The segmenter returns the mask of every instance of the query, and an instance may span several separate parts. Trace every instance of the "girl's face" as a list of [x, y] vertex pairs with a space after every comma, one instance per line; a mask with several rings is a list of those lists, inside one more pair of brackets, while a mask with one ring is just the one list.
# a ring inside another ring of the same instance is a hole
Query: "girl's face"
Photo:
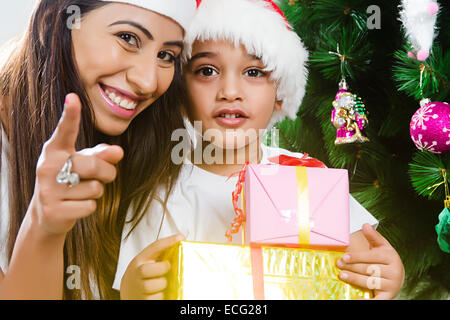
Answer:
[[183, 28], [172, 20], [157, 13], [135, 6], [118, 3], [113, 3], [101, 7], [86, 14], [81, 21], [80, 28], [72, 30], [72, 35], [74, 60], [81, 78], [91, 102], [96, 121], [96, 128], [103, 133], [113, 136], [122, 134], [137, 115], [147, 108], [168, 89], [173, 79], [175, 68], [174, 60], [182, 51]]
[[185, 78], [188, 94], [188, 102], [187, 111], [191, 121], [202, 121], [203, 136], [208, 129], [212, 134], [214, 144], [223, 149], [239, 149], [246, 146], [256, 138], [255, 134], [259, 137], [260, 131], [266, 129], [274, 110], [281, 108], [281, 102], [276, 102], [276, 87], [274, 82], [269, 79], [271, 73], [263, 71], [265, 67], [261, 60], [254, 56], [248, 54], [244, 46], [235, 47], [229, 41], [196, 41], [193, 46], [192, 57], [185, 69]]

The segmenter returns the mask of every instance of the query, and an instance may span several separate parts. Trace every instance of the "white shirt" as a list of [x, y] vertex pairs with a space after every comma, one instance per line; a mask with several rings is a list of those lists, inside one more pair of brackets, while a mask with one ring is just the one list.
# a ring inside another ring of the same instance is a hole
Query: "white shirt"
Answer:
[[8, 266], [8, 250], [7, 243], [8, 245], [9, 227], [10, 216], [9, 209], [9, 195], [8, 191], [9, 185], [8, 176], [9, 170], [7, 158], [8, 158], [9, 146], [7, 138], [2, 127], [1, 131], [2, 139], [1, 170], [0, 175], [0, 219], [0, 267], [5, 274]]
[[[231, 196], [237, 182], [238, 177], [229, 178], [208, 172], [192, 164], [183, 164], [179, 178], [168, 200], [167, 206], [168, 212], [164, 217], [162, 205], [154, 200], [149, 209], [131, 234], [127, 237], [131, 227], [130, 223], [125, 224], [123, 231], [118, 263], [113, 288], [119, 291], [122, 277], [132, 259], [136, 256], [146, 247], [158, 239], [165, 238], [180, 233], [184, 235], [187, 241], [196, 241], [214, 243], [228, 243], [225, 234], [235, 216]], [[350, 195], [350, 230], [351, 234], [362, 229], [363, 224], [368, 223], [374, 227], [378, 226], [378, 221]], [[262, 145], [262, 164], [270, 163], [267, 159], [282, 154], [295, 157], [302, 157], [302, 153], [295, 153], [282, 149], [269, 147]], [[234, 235], [232, 244], [240, 244], [241, 240], [239, 235]], [[128, 212], [126, 221], [130, 220], [133, 212], [131, 208]]]

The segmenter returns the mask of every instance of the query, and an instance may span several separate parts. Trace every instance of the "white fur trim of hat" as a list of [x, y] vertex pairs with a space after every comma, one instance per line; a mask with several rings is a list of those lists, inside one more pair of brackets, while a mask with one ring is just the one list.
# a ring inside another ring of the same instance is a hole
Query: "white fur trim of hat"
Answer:
[[141, 7], [155, 12], [168, 17], [172, 19], [182, 26], [182, 28], [186, 31], [195, 14], [197, 6], [197, 0], [102, 0], [109, 2], [116, 2], [129, 4]]
[[183, 61], [186, 62], [191, 58], [192, 46], [196, 40], [202, 41], [211, 40], [217, 41], [224, 40], [233, 42], [235, 46], [243, 44], [248, 53], [260, 57], [265, 66], [267, 71], [273, 71], [271, 76], [277, 85], [277, 99], [282, 102], [282, 109], [274, 112], [268, 128], [287, 117], [291, 119], [295, 118], [304, 96], [307, 79], [307, 73], [306, 63], [308, 59], [308, 52], [297, 34], [292, 29], [280, 9], [273, 1], [267, 0], [202, 0], [185, 37], [185, 50], [183, 54]]

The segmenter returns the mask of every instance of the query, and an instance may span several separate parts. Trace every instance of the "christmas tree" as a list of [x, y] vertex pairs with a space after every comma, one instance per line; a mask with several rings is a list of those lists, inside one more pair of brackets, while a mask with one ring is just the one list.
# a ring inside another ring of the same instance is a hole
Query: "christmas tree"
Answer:
[[[439, 128], [425, 117], [428, 110], [419, 112], [420, 102], [427, 108], [434, 105], [428, 102], [449, 102], [450, 45], [449, 6], [441, 1], [437, 10], [427, 9], [436, 19], [432, 47], [423, 54], [408, 35], [408, 31], [400, 19], [400, 13], [405, 4], [400, 1], [330, 0], [279, 0], [279, 4], [287, 18], [310, 52], [307, 93], [295, 121], [286, 120], [277, 124], [280, 147], [308, 154], [325, 162], [329, 167], [346, 168], [349, 173], [351, 194], [380, 221], [378, 230], [396, 249], [405, 265], [406, 281], [399, 298], [410, 299], [447, 299], [450, 294], [450, 254], [448, 250], [449, 221], [443, 216], [448, 210], [443, 210], [450, 178], [450, 152], [446, 152], [450, 143], [450, 117], [447, 127]], [[353, 113], [364, 117], [359, 128], [362, 139], [338, 143], [336, 126], [342, 125], [348, 134], [350, 113], [331, 123], [331, 114], [336, 105], [352, 102]], [[413, 128], [425, 125], [444, 136], [442, 151], [433, 143], [427, 143], [423, 135], [412, 141]], [[338, 91], [348, 97], [333, 104], [341, 79], [345, 79], [344, 90]], [[450, 116], [448, 105], [438, 103], [445, 115]], [[413, 5], [431, 3], [437, 1], [415, 0]], [[414, 26], [420, 29], [420, 23]], [[431, 101], [422, 101], [426, 97]]]

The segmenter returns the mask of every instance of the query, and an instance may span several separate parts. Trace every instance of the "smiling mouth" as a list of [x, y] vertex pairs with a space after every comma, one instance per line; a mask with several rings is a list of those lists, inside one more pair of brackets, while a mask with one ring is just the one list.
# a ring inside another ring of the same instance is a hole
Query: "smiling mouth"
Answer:
[[124, 94], [117, 89], [103, 84], [99, 84], [106, 95], [106, 96], [110, 101], [112, 103], [118, 107], [127, 110], [131, 111], [136, 109], [138, 105], [139, 104], [137, 100], [131, 98], [131, 97]]
[[249, 117], [248, 116], [243, 110], [237, 109], [227, 109], [223, 108], [223, 109], [218, 110], [214, 116], [215, 119], [220, 126], [235, 128], [242, 126], [246, 121]]
[[215, 115], [215, 118], [236, 119], [243, 118], [248, 118], [247, 114], [242, 110], [237, 108], [221, 108], [223, 109], [218, 110]]
[[246, 118], [246, 117], [240, 114], [232, 113], [234, 114], [224, 113], [222, 114], [220, 114], [216, 117], [220, 117], [229, 119], [242, 118]]

